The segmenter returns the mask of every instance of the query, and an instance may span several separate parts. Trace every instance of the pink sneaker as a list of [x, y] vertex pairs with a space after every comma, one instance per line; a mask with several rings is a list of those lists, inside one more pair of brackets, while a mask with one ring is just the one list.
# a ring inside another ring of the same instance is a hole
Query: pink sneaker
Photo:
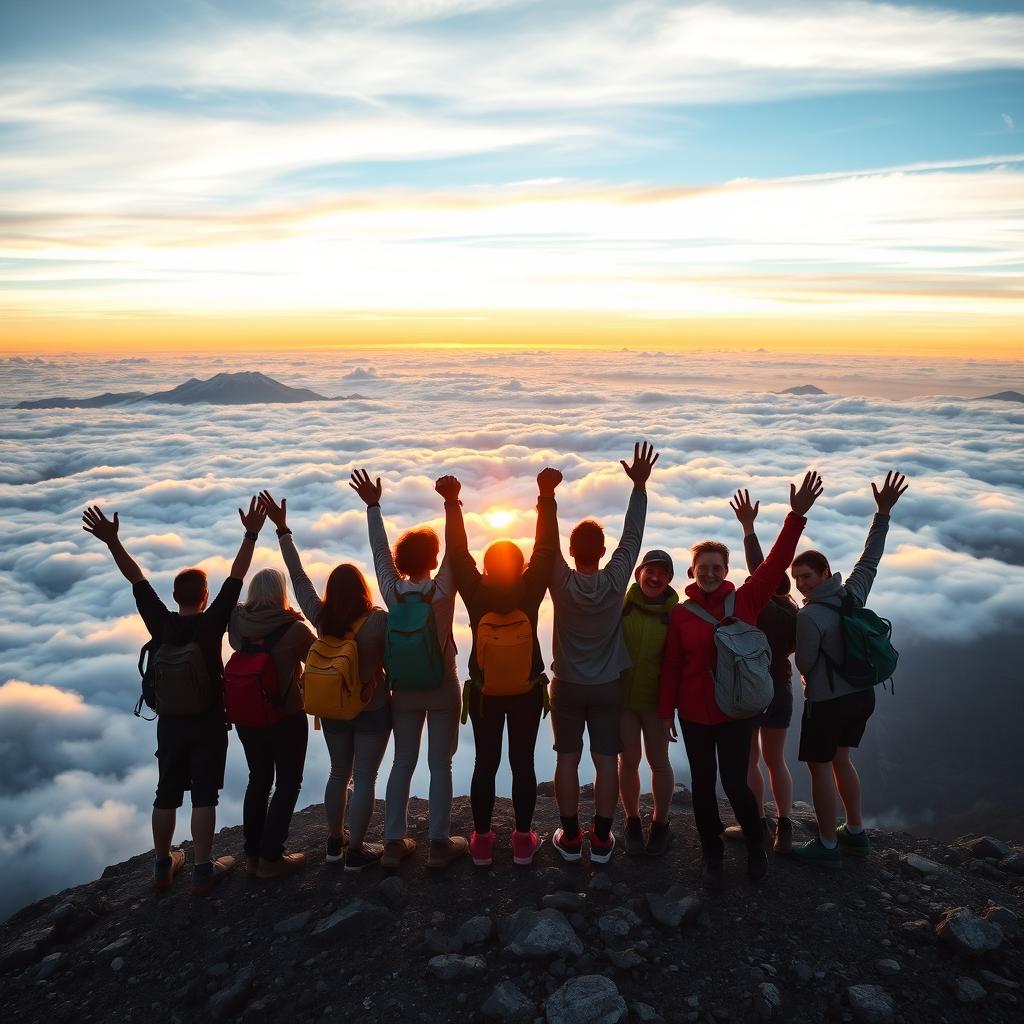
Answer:
[[511, 840], [514, 864], [527, 866], [531, 865], [535, 854], [542, 844], [542, 840], [535, 831], [521, 832], [513, 830]]
[[470, 854], [475, 865], [480, 866], [491, 866], [493, 859], [493, 851], [495, 843], [495, 833], [491, 831], [482, 835], [474, 831], [470, 837], [469, 848]]

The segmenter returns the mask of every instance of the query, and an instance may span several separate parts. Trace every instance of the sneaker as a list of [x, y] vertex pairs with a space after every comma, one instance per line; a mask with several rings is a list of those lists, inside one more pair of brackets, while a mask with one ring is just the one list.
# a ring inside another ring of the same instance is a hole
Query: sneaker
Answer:
[[152, 883], [153, 888], [160, 891], [170, 889], [176, 875], [185, 864], [185, 853], [179, 849], [171, 849], [168, 857], [164, 862], [157, 861], [154, 866], [154, 871]]
[[648, 840], [645, 849], [646, 855], [654, 857], [663, 855], [671, 846], [672, 834], [669, 824], [652, 822]]
[[701, 882], [706, 889], [717, 891], [721, 890], [724, 886], [724, 877], [723, 864], [721, 859], [713, 859], [705, 856], [702, 860]]
[[373, 843], [364, 843], [357, 847], [349, 846], [346, 851], [344, 868], [344, 872], [359, 872], [382, 861], [384, 850], [383, 844]]
[[643, 855], [646, 851], [642, 823], [639, 818], [628, 818], [624, 832], [624, 848], [627, 855], [636, 856]]
[[542, 841], [536, 831], [522, 832], [513, 830], [511, 840], [513, 860], [516, 865], [527, 866], [531, 865], [536, 853], [542, 845]]
[[591, 862], [602, 863], [607, 863], [611, 859], [616, 843], [614, 833], [610, 832], [607, 840], [603, 841], [598, 838], [592, 826], [586, 835], [590, 845], [590, 858]]
[[854, 833], [850, 832], [846, 824], [842, 824], [837, 830], [837, 839], [843, 853], [858, 857], [867, 857], [870, 852], [871, 844], [866, 832]]
[[416, 848], [416, 841], [409, 838], [395, 840], [389, 840], [385, 842], [383, 856], [381, 862], [382, 867], [386, 869], [397, 869], [405, 858], [413, 854]]
[[737, 824], [727, 827], [722, 834], [723, 838], [730, 841], [739, 842], [745, 842], [745, 838], [741, 826]]
[[193, 879], [191, 891], [193, 895], [206, 895], [235, 868], [235, 858], [231, 856], [223, 856], [211, 862], [208, 866], [208, 870], [202, 870], [201, 866], [194, 867], [193, 874]]
[[306, 855], [300, 852], [285, 852], [279, 859], [271, 861], [261, 857], [259, 862], [259, 866], [255, 876], [262, 879], [273, 879], [291, 874], [305, 866]]
[[493, 851], [496, 838], [493, 830], [483, 834], [474, 831], [471, 835], [469, 842], [469, 850], [474, 864], [478, 866], [490, 866], [493, 862]]
[[343, 835], [337, 836], [328, 836], [326, 847], [325, 862], [330, 863], [338, 862], [344, 859], [346, 849], [348, 844], [347, 837]]
[[748, 847], [747, 856], [747, 874], [752, 881], [759, 882], [766, 876], [768, 869], [768, 859], [764, 843], [759, 843], [753, 846]]
[[444, 840], [431, 840], [427, 860], [428, 868], [439, 870], [443, 870], [468, 851], [468, 842], [464, 837], [454, 836]]
[[572, 862], [580, 861], [582, 854], [582, 834], [578, 834], [575, 838], [570, 839], [566, 837], [564, 829], [560, 827], [554, 833], [552, 837], [552, 844], [565, 861]]
[[817, 864], [835, 869], [842, 868], [842, 855], [838, 845], [832, 849], [827, 848], [816, 838], [810, 841], [792, 845], [792, 855], [801, 861]]
[[777, 824], [773, 842], [773, 849], [775, 854], [782, 855], [787, 855], [792, 852], [793, 844], [793, 825], [791, 820], [786, 817], [780, 817]]

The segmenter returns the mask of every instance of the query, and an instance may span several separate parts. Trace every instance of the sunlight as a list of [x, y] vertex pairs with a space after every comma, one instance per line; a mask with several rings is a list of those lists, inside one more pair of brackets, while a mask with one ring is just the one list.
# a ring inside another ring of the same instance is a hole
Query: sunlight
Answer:
[[493, 529], [497, 530], [501, 530], [505, 529], [512, 524], [516, 517], [516, 512], [507, 509], [497, 508], [485, 513], [484, 518], [489, 526]]

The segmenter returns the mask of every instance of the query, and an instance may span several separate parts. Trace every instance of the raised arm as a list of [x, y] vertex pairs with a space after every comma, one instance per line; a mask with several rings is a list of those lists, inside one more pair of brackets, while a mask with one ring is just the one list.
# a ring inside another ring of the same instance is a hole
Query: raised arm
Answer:
[[746, 562], [749, 574], [755, 572], [765, 559], [754, 528], [754, 524], [759, 510], [759, 502], [751, 503], [748, 490], [738, 490], [730, 503], [731, 507], [744, 531], [744, 549]]
[[890, 511], [908, 487], [903, 476], [897, 472], [890, 470], [881, 489], [872, 482], [872, 490], [877, 510], [872, 520], [863, 552], [845, 583], [846, 589], [861, 606], [865, 604], [874, 581], [883, 552], [890, 520]]
[[444, 499], [445, 517], [445, 560], [451, 564], [456, 587], [464, 599], [480, 585], [482, 577], [468, 549], [468, 541], [460, 499], [461, 483], [455, 476], [447, 475], [439, 478], [435, 483], [435, 490]]
[[133, 585], [145, 579], [143, 571], [125, 549], [118, 536], [119, 526], [119, 515], [116, 511], [112, 520], [108, 520], [98, 505], [86, 508], [82, 515], [83, 530], [95, 536], [106, 545], [117, 567], [128, 582]]
[[534, 546], [524, 576], [525, 585], [532, 590], [539, 589], [542, 594], [548, 583], [554, 562], [559, 552], [559, 544], [555, 498], [555, 491], [563, 477], [561, 471], [549, 467], [541, 471], [537, 478], [538, 490], [537, 515]]
[[267, 516], [276, 528], [282, 557], [285, 563], [299, 607], [310, 623], [317, 625], [322, 607], [322, 603], [316, 589], [305, 572], [290, 529], [287, 524], [287, 499], [283, 498], [279, 506], [268, 491], [263, 489], [260, 493], [260, 498], [266, 508]]
[[367, 506], [368, 533], [378, 585], [385, 604], [389, 607], [394, 603], [400, 577], [392, 555], [383, 521], [380, 505], [382, 490], [380, 477], [374, 484], [366, 470], [356, 470], [351, 475], [350, 486]]
[[244, 579], [249, 569], [259, 533], [262, 528], [267, 516], [266, 508], [257, 497], [253, 495], [247, 513], [239, 508], [238, 513], [245, 532], [244, 536], [231, 568], [229, 577], [240, 581]]
[[635, 443], [633, 463], [629, 464], [621, 460], [621, 465], [634, 484], [627, 509], [623, 530], [619, 543], [610, 559], [606, 570], [616, 589], [624, 592], [628, 588], [635, 564], [639, 557], [645, 524], [647, 505], [646, 483], [659, 456], [647, 442]]

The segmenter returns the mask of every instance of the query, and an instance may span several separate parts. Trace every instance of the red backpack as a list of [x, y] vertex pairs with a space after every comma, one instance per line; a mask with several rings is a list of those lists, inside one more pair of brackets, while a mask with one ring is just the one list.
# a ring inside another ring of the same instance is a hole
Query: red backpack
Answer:
[[286, 700], [291, 687], [291, 680], [285, 693], [280, 694], [280, 684], [271, 653], [274, 646], [293, 624], [289, 621], [260, 640], [246, 640], [241, 650], [233, 652], [225, 667], [223, 684], [225, 708], [228, 720], [236, 726], [273, 726], [283, 718]]

